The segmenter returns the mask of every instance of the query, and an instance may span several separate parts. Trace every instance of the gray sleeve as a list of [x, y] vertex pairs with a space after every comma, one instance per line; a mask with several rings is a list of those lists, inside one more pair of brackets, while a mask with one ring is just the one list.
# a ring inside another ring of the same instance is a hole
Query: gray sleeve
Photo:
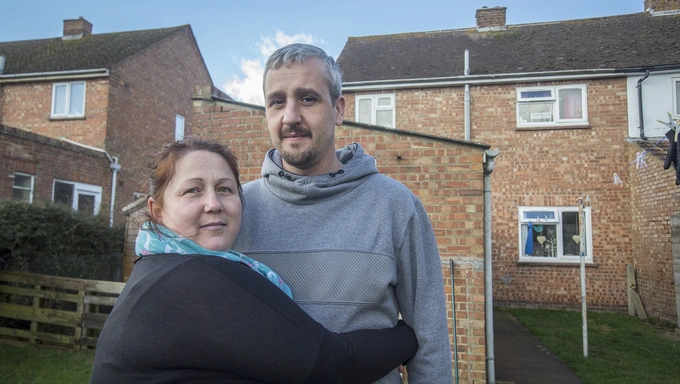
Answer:
[[404, 242], [398, 253], [398, 283], [396, 289], [401, 314], [406, 323], [412, 326], [416, 334], [419, 345], [417, 353], [409, 362], [407, 367], [409, 383], [414, 384], [436, 383], [441, 384], [453, 384], [451, 347], [449, 339], [446, 303], [439, 251], [431, 224], [422, 204], [418, 201], [404, 234]]

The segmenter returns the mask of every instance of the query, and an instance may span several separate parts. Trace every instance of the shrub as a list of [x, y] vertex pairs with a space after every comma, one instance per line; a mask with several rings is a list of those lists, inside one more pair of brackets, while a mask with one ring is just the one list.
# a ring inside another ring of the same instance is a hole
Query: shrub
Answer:
[[15, 200], [0, 201], [0, 270], [9, 270], [69, 277], [100, 280], [120, 280], [120, 275], [124, 238], [124, 226], [110, 227], [107, 218], [101, 215], [95, 216], [76, 212], [69, 207], [59, 204], [49, 204], [38, 206]]

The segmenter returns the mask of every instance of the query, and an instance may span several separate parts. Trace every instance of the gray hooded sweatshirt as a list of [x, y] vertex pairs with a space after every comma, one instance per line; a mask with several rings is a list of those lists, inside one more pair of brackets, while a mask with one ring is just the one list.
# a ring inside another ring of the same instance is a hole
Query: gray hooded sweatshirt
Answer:
[[[267, 265], [280, 274], [292, 290], [294, 300], [316, 320], [332, 331], [342, 332], [365, 328], [382, 328], [395, 326], [399, 315], [415, 330], [419, 345], [418, 353], [407, 364], [410, 384], [452, 384], [451, 352], [440, 258], [432, 226], [420, 200], [404, 185], [378, 172], [374, 158], [366, 155], [359, 144], [352, 144], [335, 152], [344, 166], [339, 172], [315, 176], [300, 176], [283, 170], [280, 154], [274, 148], [267, 153], [261, 172], [262, 178], [244, 185], [245, 204], [241, 230], [233, 248]], [[377, 383], [386, 384], [401, 384], [401, 379], [396, 369]]]

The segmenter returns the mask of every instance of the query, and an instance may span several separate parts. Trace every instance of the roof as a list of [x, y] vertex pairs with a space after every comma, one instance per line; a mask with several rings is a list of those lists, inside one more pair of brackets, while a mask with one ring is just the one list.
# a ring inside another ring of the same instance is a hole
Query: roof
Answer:
[[0, 42], [0, 55], [5, 55], [6, 61], [3, 74], [7, 75], [97, 69], [109, 69], [126, 58], [149, 47], [174, 33], [190, 26], [184, 25], [179, 27], [103, 34], [93, 34], [77, 39], [67, 39], [57, 38], [8, 42]]
[[470, 75], [519, 74], [541, 72], [572, 71], [602, 69], [628, 69], [644, 67], [680, 65], [680, 14], [653, 16], [648, 13], [637, 13], [625, 15], [533, 24], [509, 25], [506, 30], [478, 32], [476, 28], [360, 37], [350, 37], [337, 61], [343, 73], [343, 83], [352, 82], [442, 78], [464, 75], [464, 50], [469, 50]]

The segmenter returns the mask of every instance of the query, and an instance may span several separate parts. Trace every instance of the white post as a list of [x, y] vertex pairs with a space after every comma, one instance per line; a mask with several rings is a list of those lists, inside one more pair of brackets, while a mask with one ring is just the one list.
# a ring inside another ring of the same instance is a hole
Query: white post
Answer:
[[580, 272], [581, 294], [582, 316], [583, 349], [584, 358], [588, 358], [588, 346], [587, 323], [586, 285], [585, 276], [585, 213], [583, 207], [583, 200], [579, 198], [579, 225], [580, 247]]

